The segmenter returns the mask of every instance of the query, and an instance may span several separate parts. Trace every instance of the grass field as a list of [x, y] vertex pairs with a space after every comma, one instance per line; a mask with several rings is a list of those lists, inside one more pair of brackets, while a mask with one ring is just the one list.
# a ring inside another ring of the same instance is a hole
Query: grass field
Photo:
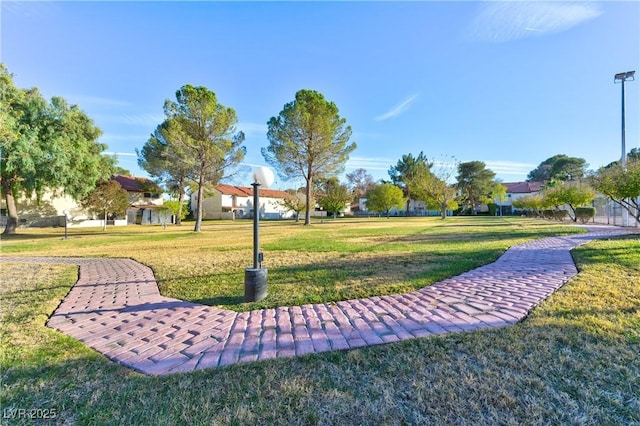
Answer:
[[[220, 424], [372, 424], [396, 424], [517, 425], [527, 424], [608, 425], [640, 425], [640, 241], [635, 237], [590, 243], [573, 252], [581, 273], [542, 304], [523, 323], [507, 328], [438, 336], [354, 350], [259, 362], [166, 377], [146, 377], [115, 364], [78, 342], [44, 326], [45, 321], [76, 280], [77, 269], [69, 266], [2, 264], [2, 326], [0, 338], [2, 385], [0, 396], [4, 424], [82, 424], [191, 425]], [[113, 247], [74, 247], [47, 237], [20, 238], [9, 242], [17, 253], [45, 253], [53, 247], [65, 247], [59, 254], [108, 254], [121, 244], [126, 253], [134, 248], [123, 242], [128, 236], [113, 234], [103, 237], [105, 246], [112, 237]], [[168, 241], [210, 239], [205, 236], [195, 238], [186, 234]], [[75, 237], [77, 246], [93, 236]], [[28, 418], [46, 415], [53, 418], [46, 420]], [[160, 233], [151, 240], [162, 241]]]
[[510, 218], [480, 217], [455, 217], [444, 220], [433, 218], [387, 218], [325, 220], [306, 227], [291, 221], [263, 221], [261, 227], [261, 248], [265, 255], [264, 267], [268, 268], [268, 297], [259, 303], [244, 303], [244, 269], [252, 266], [252, 226], [250, 221], [206, 221], [202, 233], [193, 233], [189, 225], [168, 228], [131, 226], [110, 229], [106, 232], [71, 229], [69, 240], [61, 240], [61, 229], [37, 230], [21, 230], [19, 235], [5, 239], [2, 244], [3, 254], [24, 256], [39, 255], [69, 256], [129, 257], [148, 265], [154, 270], [161, 292], [165, 296], [242, 311], [279, 306], [288, 306], [408, 292], [494, 261], [510, 246], [530, 239], [583, 231], [578, 228], [545, 221]]

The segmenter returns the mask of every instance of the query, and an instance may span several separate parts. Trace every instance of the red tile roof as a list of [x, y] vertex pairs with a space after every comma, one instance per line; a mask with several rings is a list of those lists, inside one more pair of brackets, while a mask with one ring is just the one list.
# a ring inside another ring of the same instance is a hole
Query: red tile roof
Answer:
[[507, 187], [507, 193], [516, 194], [522, 194], [538, 192], [542, 189], [543, 183], [541, 182], [509, 182], [507, 183], [503, 183], [501, 184]]
[[161, 190], [154, 182], [149, 179], [141, 177], [136, 177], [120, 175], [111, 176], [111, 180], [115, 180], [120, 184], [122, 188], [129, 192], [161, 192]]
[[[234, 195], [244, 197], [253, 197], [253, 187], [236, 186], [232, 185], [220, 184], [216, 185], [215, 189], [224, 195]], [[273, 198], [288, 198], [292, 196], [284, 191], [279, 190], [267, 189], [260, 189], [258, 194], [262, 197]]]

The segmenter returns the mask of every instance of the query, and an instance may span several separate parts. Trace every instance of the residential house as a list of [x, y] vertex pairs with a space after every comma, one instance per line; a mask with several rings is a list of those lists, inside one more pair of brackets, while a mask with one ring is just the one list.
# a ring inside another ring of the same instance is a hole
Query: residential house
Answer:
[[498, 215], [510, 215], [516, 213], [513, 207], [513, 203], [514, 201], [525, 197], [539, 194], [542, 190], [543, 182], [504, 182], [501, 184], [507, 187], [505, 200], [493, 200], [498, 206]]
[[[205, 195], [203, 202], [203, 219], [225, 219], [248, 218], [253, 217], [254, 208], [253, 203], [253, 187], [238, 186], [223, 184], [217, 184], [211, 192]], [[270, 219], [292, 218], [294, 213], [286, 210], [282, 204], [282, 200], [292, 196], [286, 192], [279, 190], [259, 188], [259, 199], [260, 205], [259, 210], [260, 218]], [[191, 200], [191, 207], [193, 211], [197, 208], [197, 195], [193, 194]]]
[[[103, 220], [93, 215], [81, 207], [78, 201], [60, 191], [57, 192], [46, 190], [38, 201], [35, 197], [20, 196], [16, 201], [20, 226], [27, 227], [39, 227], [64, 226], [65, 211], [68, 212], [68, 227], [90, 227], [103, 225]], [[118, 182], [128, 193], [131, 206], [123, 217], [112, 217], [108, 219], [108, 225], [146, 224], [159, 223], [170, 220], [170, 215], [161, 208], [163, 201], [161, 191], [155, 183], [146, 178], [123, 176], [113, 176], [112, 179]], [[0, 206], [2, 210], [2, 219], [6, 219], [6, 209], [4, 198]]]
[[130, 206], [126, 212], [126, 223], [143, 225], [154, 224], [163, 224], [172, 223], [171, 214], [162, 208], [164, 201], [162, 194], [162, 190], [152, 181], [146, 178], [117, 175], [110, 179], [117, 181], [128, 193]]

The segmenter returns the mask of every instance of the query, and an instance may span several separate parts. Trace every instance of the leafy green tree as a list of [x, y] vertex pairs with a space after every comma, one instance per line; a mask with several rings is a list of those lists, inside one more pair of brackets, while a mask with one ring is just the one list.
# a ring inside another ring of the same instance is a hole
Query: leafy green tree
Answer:
[[103, 219], [103, 231], [107, 231], [107, 219], [110, 214], [122, 215], [126, 214], [126, 210], [129, 206], [128, 193], [123, 189], [119, 183], [113, 180], [106, 180], [99, 182], [94, 191], [80, 201], [81, 206], [95, 214], [99, 214]]
[[544, 201], [542, 195], [530, 195], [514, 200], [512, 204], [514, 208], [525, 210], [528, 213], [527, 216], [534, 216], [536, 217], [541, 216], [543, 210], [546, 206]]
[[318, 198], [318, 204], [326, 211], [333, 214], [336, 218], [339, 213], [343, 211], [351, 198], [351, 195], [346, 185], [341, 184], [335, 176], [325, 180]]
[[107, 178], [112, 174], [115, 160], [102, 154], [107, 146], [96, 142], [101, 133], [89, 117], [75, 105], [69, 106], [62, 97], [53, 97], [49, 103], [44, 99], [36, 88], [24, 90], [15, 87], [12, 77], [4, 65], [0, 64], [0, 154], [1, 165], [0, 170], [2, 195], [6, 202], [8, 215], [4, 234], [13, 234], [17, 232], [18, 216], [16, 204], [16, 197], [22, 194], [29, 198], [35, 193], [38, 198], [47, 190], [53, 193], [65, 193], [76, 199], [81, 199], [93, 190], [100, 179]]
[[[627, 161], [640, 160], [640, 148], [633, 148], [627, 155]], [[612, 167], [618, 164], [620, 164], [620, 160], [617, 160], [610, 163], [606, 166], [604, 167], [607, 169]]]
[[244, 158], [246, 150], [242, 144], [244, 140], [244, 132], [236, 132], [237, 117], [234, 110], [218, 103], [215, 93], [205, 87], [200, 86], [196, 87], [188, 84], [176, 91], [176, 101], [165, 100], [164, 110], [169, 122], [170, 135], [164, 135], [166, 141], [175, 148], [169, 152], [176, 156], [175, 160], [182, 162], [187, 168], [194, 167], [190, 170], [197, 182], [197, 208], [195, 214], [196, 221], [194, 231], [200, 232], [203, 213], [202, 206], [205, 185], [214, 185], [224, 178], [229, 177], [235, 168]]
[[294, 190], [287, 190], [287, 192], [290, 195], [282, 200], [278, 203], [287, 210], [295, 213], [295, 218], [296, 222], [299, 222], [299, 217], [300, 213], [305, 211], [306, 208], [305, 193]]
[[301, 90], [296, 93], [294, 101], [287, 103], [277, 117], [272, 117], [268, 123], [268, 132], [269, 146], [260, 151], [267, 162], [275, 168], [283, 179], [298, 178], [303, 177], [306, 183], [305, 193], [306, 197], [305, 225], [310, 225], [311, 202], [313, 198], [313, 180], [341, 173], [350, 154], [356, 147], [355, 142], [349, 143], [352, 132], [351, 127], [346, 125], [346, 120], [340, 117], [337, 106], [332, 102], [327, 101], [319, 92], [311, 90]]
[[402, 189], [390, 183], [383, 183], [376, 186], [368, 192], [366, 204], [368, 210], [379, 212], [385, 212], [388, 219], [390, 209], [403, 205], [405, 201], [404, 195]]
[[119, 166], [115, 166], [113, 170], [113, 175], [127, 176], [131, 178], [132, 174], [129, 170]]
[[[420, 167], [408, 183], [409, 191], [417, 198], [424, 200], [430, 208], [439, 209], [442, 220], [446, 219], [447, 210], [454, 210], [458, 208], [457, 195], [457, 189], [455, 185], [446, 183], [453, 175], [455, 168], [447, 165], [440, 166], [431, 166], [431, 168]], [[430, 163], [435, 165], [435, 162]]]
[[628, 161], [625, 169], [623, 169], [619, 162], [604, 168], [601, 168], [588, 179], [594, 189], [598, 191], [627, 210], [631, 216], [640, 222], [640, 158], [637, 159], [633, 158]]
[[195, 173], [198, 169], [195, 158], [188, 155], [185, 146], [188, 142], [187, 136], [182, 130], [177, 120], [167, 119], [156, 128], [140, 151], [136, 150], [138, 157], [138, 164], [152, 176], [158, 184], [164, 185], [168, 192], [177, 194], [177, 201], [178, 211], [174, 213], [176, 217], [176, 225], [180, 225], [185, 217], [182, 213], [185, 197], [187, 184], [190, 178], [196, 178]]
[[410, 201], [415, 198], [411, 191], [411, 183], [417, 175], [425, 175], [432, 165], [428, 160], [424, 153], [421, 152], [416, 158], [411, 153], [403, 155], [396, 165], [391, 167], [388, 172], [392, 183], [401, 188], [406, 198], [406, 209], [407, 215], [410, 215]]
[[571, 157], [564, 154], [559, 154], [542, 161], [539, 166], [528, 174], [527, 181], [547, 182], [553, 179], [558, 180], [579, 180], [584, 176], [586, 167], [586, 162], [583, 158]]
[[463, 206], [463, 211], [468, 210], [473, 214], [476, 214], [475, 206], [485, 203], [489, 204], [492, 200], [491, 195], [495, 188], [495, 173], [487, 168], [484, 162], [478, 161], [462, 162], [458, 166], [457, 186], [459, 196]]
[[571, 183], [567, 182], [547, 189], [542, 193], [546, 204], [559, 208], [564, 205], [567, 205], [570, 209], [569, 215], [574, 222], [577, 221], [576, 210], [577, 207], [584, 207], [594, 199], [596, 194], [590, 186], [580, 183]]
[[[501, 203], [507, 200], [507, 187], [499, 182], [495, 181], [490, 193], [489, 197], [495, 202], [499, 202]], [[502, 216], [502, 208], [500, 207], [500, 216]], [[500, 205], [495, 204], [496, 208], [500, 206]]]
[[185, 219], [188, 214], [188, 203], [184, 200], [165, 200], [163, 206], [176, 218], [176, 222], [180, 221]]

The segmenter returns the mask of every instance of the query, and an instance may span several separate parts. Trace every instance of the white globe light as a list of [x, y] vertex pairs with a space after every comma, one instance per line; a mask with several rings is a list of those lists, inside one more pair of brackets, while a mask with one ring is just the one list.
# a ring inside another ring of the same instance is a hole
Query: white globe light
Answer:
[[262, 166], [258, 167], [254, 170], [253, 177], [255, 182], [266, 188], [273, 184], [275, 177], [273, 171], [267, 167]]

